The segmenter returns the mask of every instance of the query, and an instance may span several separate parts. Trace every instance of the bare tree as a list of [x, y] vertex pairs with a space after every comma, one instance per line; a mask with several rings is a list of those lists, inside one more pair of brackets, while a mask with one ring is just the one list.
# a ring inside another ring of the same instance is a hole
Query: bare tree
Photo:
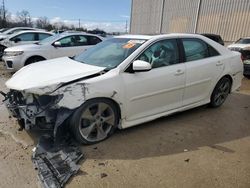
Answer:
[[37, 19], [36, 22], [36, 27], [43, 29], [47, 29], [49, 27], [50, 23], [47, 17], [41, 17]]
[[7, 18], [6, 14], [7, 16], [7, 11], [5, 7], [5, 1], [3, 0], [2, 3], [0, 11], [0, 17], [1, 27], [3, 28], [7, 26], [7, 21], [6, 16]]
[[32, 26], [32, 23], [30, 13], [26, 10], [22, 10], [21, 12], [17, 12], [17, 16], [18, 16], [20, 22], [25, 26]]

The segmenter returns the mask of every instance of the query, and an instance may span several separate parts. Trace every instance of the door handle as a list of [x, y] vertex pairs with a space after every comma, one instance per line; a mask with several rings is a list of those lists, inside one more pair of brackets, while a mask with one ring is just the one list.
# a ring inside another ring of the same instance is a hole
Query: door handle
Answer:
[[219, 60], [216, 64], [216, 66], [220, 66], [224, 64], [220, 61]]
[[175, 75], [178, 75], [176, 76], [184, 74], [184, 71], [180, 69], [178, 69], [175, 73]]

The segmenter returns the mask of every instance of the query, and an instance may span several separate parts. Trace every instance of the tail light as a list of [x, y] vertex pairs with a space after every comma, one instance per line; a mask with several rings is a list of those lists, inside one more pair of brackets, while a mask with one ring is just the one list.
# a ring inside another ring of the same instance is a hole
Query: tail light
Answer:
[[244, 61], [244, 58], [242, 54], [241, 55], [241, 60]]

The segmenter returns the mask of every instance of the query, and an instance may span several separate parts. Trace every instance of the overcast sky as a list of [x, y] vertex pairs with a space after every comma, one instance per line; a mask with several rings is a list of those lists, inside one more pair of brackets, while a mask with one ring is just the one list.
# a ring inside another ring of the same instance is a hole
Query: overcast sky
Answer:
[[87, 27], [91, 29], [98, 27], [107, 31], [125, 31], [126, 20], [129, 22], [131, 6], [131, 0], [5, 0], [6, 9], [10, 12], [15, 16], [16, 12], [24, 9], [29, 11], [33, 19], [38, 17], [45, 16], [49, 18], [53, 22], [62, 21], [68, 24], [78, 24], [78, 19], [81, 19], [81, 26]]

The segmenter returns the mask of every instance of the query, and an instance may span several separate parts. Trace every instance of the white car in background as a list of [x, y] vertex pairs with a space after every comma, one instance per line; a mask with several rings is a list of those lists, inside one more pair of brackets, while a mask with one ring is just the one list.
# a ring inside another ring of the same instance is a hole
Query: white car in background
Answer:
[[2, 55], [5, 49], [12, 46], [22, 45], [26, 44], [30, 44], [38, 42], [55, 34], [52, 34], [54, 33], [38, 30], [31, 30], [27, 31], [21, 31], [8, 36], [4, 39], [0, 41], [0, 57], [2, 57]]
[[34, 44], [24, 45], [12, 47], [8, 48], [4, 50], [4, 54], [2, 58], [6, 65], [7, 69], [14, 71], [18, 70], [24, 66], [33, 63], [44, 60], [51, 59], [59, 57], [68, 56], [73, 56], [78, 54], [82, 52], [88, 48], [100, 42], [102, 42], [103, 38], [99, 36], [85, 33], [64, 33], [52, 36]]
[[13, 27], [15, 28], [4, 29], [4, 31], [0, 33], [0, 41], [6, 38], [7, 37], [9, 36], [7, 35], [11, 35], [13, 34], [21, 31], [34, 30], [40, 30], [40, 29], [28, 27]]
[[[6, 86], [11, 90], [5, 97], [5, 103], [11, 114], [19, 120], [20, 125], [29, 130], [36, 126], [54, 129], [54, 136], [60, 127], [68, 125], [79, 142], [87, 144], [92, 144], [103, 140], [110, 136], [116, 128], [123, 129], [158, 118], [206, 104], [209, 104], [213, 107], [219, 107], [224, 103], [229, 93], [240, 87], [242, 78], [243, 66], [240, 53], [231, 51], [219, 44], [201, 35], [189, 34], [169, 34], [154, 36], [129, 35], [116, 37], [104, 41], [81, 54], [72, 58], [64, 57], [37, 63], [25, 67], [13, 75], [11, 79], [6, 82]], [[65, 120], [69, 124], [62, 124]]]

